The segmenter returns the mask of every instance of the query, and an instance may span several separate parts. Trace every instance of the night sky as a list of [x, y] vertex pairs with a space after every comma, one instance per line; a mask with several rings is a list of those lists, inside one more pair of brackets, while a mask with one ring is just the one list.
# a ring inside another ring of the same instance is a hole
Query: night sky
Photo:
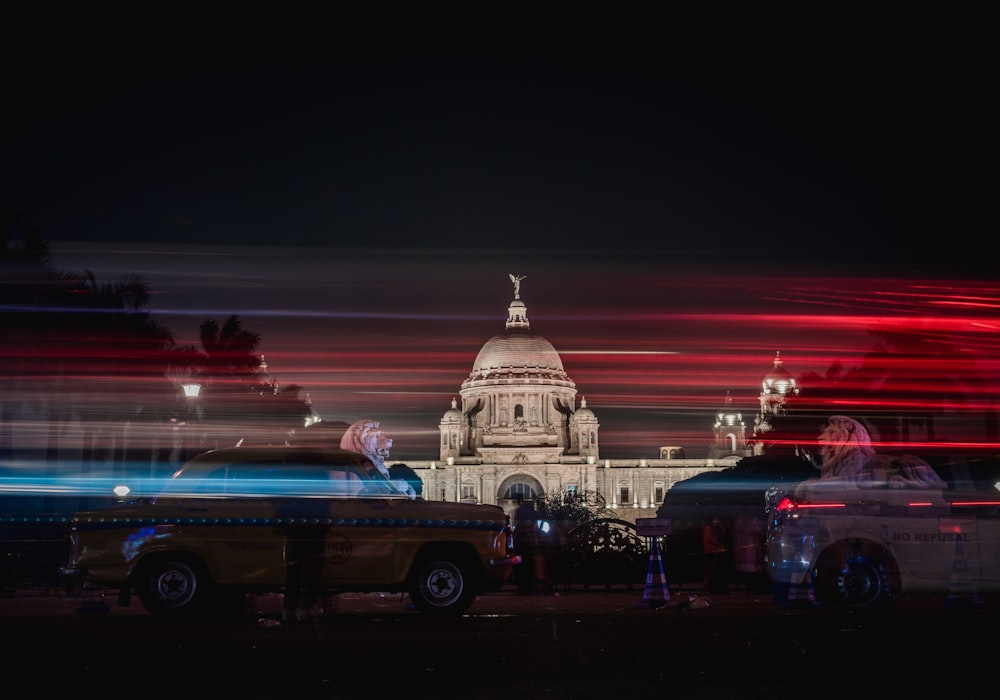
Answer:
[[112, 279], [132, 272], [147, 276], [156, 295], [150, 309], [180, 336], [195, 336], [201, 319], [237, 314], [264, 338], [261, 349], [278, 381], [303, 384], [324, 418], [382, 417], [400, 456], [434, 458], [438, 422], [485, 340], [501, 331], [512, 292], [507, 273], [527, 275], [521, 289], [533, 330], [551, 340], [600, 423], [607, 456], [655, 456], [658, 445], [702, 441], [686, 425], [711, 425], [712, 398], [733, 389], [751, 422], [760, 380], [779, 349], [795, 375], [864, 354], [873, 319], [955, 314], [954, 295], [982, 297], [974, 313], [990, 318], [999, 298], [989, 242], [998, 232], [995, 201], [996, 113], [991, 101], [996, 50], [981, 17], [775, 16], [688, 19], [677, 14], [529, 19], [509, 15], [260, 18], [184, 17], [180, 10], [172, 18], [64, 17], [57, 26], [36, 17], [10, 23], [3, 49], [4, 123], [0, 138], [0, 203], [52, 242], [56, 265]]

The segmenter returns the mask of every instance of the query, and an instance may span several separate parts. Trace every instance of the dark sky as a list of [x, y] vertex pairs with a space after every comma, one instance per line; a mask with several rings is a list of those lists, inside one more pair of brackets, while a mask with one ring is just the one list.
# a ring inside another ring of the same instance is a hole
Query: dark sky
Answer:
[[[991, 241], [996, 235], [995, 45], [985, 20], [974, 16], [753, 14], [548, 17], [447, 15], [216, 17], [180, 11], [168, 16], [11, 17], [2, 50], [3, 128], [0, 132], [0, 203], [53, 242], [59, 266], [95, 269], [103, 279], [136, 272], [148, 275], [156, 293], [153, 306], [180, 335], [194, 335], [200, 319], [238, 313], [249, 329], [262, 331], [268, 364], [279, 379], [305, 384], [325, 415], [346, 421], [377, 412], [415, 445], [433, 445], [436, 424], [484, 341], [504, 328], [510, 272], [527, 275], [523, 290], [533, 328], [564, 352], [567, 370], [621, 450], [655, 457], [655, 445], [677, 442], [668, 421], [709, 407], [684, 392], [693, 387], [719, 397], [736, 383], [752, 413], [759, 381], [779, 349], [793, 371], [820, 371], [836, 358], [864, 352], [863, 330], [882, 313], [924, 314], [927, 308], [881, 303], [933, 276], [948, 282], [932, 295], [935, 305], [953, 289], [978, 290], [995, 277]], [[661, 427], [651, 446], [638, 444], [622, 427], [640, 413]], [[662, 352], [679, 348], [696, 360], [675, 367]], [[817, 320], [817, 308], [854, 319]]]
[[885, 260], [919, 257], [914, 242], [961, 261], [949, 248], [997, 230], [986, 170], [997, 152], [990, 84], [995, 49], [973, 17], [832, 17], [733, 15], [708, 23], [704, 18], [616, 16], [527, 20], [523, 18], [388, 15], [383, 18], [158, 18], [113, 22], [109, 16], [8, 28], [14, 39], [4, 51], [3, 203], [54, 240], [82, 240], [447, 246], [617, 248], [625, 242], [666, 252], [715, 256], [731, 245], [733, 259], [795, 258], [841, 245], [862, 245]]

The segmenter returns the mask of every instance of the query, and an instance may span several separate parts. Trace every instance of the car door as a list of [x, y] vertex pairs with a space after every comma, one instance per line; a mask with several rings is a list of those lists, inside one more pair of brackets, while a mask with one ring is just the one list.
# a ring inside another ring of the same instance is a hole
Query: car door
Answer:
[[391, 570], [395, 531], [400, 525], [392, 510], [392, 493], [371, 481], [361, 468], [354, 465], [333, 465], [327, 467], [331, 494], [329, 505], [330, 524], [326, 532], [325, 557], [323, 580], [329, 586], [356, 586], [383, 585], [392, 582]]
[[982, 590], [978, 592], [991, 592], [1000, 590], [1000, 497], [994, 499], [991, 495], [973, 494], [967, 497], [968, 508], [975, 517], [975, 550], [978, 561], [978, 573], [977, 586]]
[[881, 488], [879, 499], [883, 502], [879, 510], [887, 542], [902, 572], [919, 588], [936, 588], [946, 584], [951, 578], [957, 557], [962, 557], [961, 566], [971, 573], [972, 567], [977, 567], [975, 550], [961, 547], [972, 535], [974, 521], [967, 520], [955, 512], [944, 499], [940, 490], [926, 490]]
[[284, 465], [278, 460], [230, 463], [211, 474], [212, 484], [206, 496], [189, 499], [184, 505], [182, 515], [190, 520], [197, 529], [215, 580], [229, 585], [266, 587], [278, 585], [284, 580], [284, 541], [276, 522], [278, 511], [277, 504], [281, 502], [280, 484], [277, 480]]

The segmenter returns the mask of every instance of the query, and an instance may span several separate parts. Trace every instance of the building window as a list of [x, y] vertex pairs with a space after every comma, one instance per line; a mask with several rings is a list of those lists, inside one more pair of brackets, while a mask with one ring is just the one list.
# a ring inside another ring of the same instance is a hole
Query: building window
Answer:
[[654, 482], [654, 503], [658, 504], [663, 502], [664, 496], [664, 484], [661, 482]]
[[577, 484], [569, 484], [566, 488], [567, 493], [570, 498], [575, 498], [578, 494], [578, 488]]
[[623, 504], [630, 502], [629, 489], [628, 485], [623, 485], [619, 487], [619, 502]]
[[519, 482], [510, 485], [502, 497], [507, 500], [527, 502], [536, 500], [537, 496], [532, 487], [525, 483]]
[[462, 500], [465, 502], [476, 502], [475, 486], [472, 484], [462, 484]]

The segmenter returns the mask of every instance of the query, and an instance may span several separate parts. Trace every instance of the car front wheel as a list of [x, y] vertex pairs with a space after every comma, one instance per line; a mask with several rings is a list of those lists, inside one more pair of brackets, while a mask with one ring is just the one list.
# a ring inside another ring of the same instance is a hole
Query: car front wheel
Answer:
[[419, 565], [416, 576], [410, 590], [410, 597], [416, 608], [422, 612], [437, 616], [449, 616], [458, 615], [466, 611], [474, 600], [475, 594], [468, 575], [461, 565], [448, 559], [432, 558]]
[[199, 563], [185, 558], [164, 557], [155, 559], [142, 565], [138, 571], [134, 583], [137, 595], [147, 611], [157, 617], [173, 619], [188, 618], [197, 613], [203, 612], [208, 600], [210, 584], [207, 574]]

